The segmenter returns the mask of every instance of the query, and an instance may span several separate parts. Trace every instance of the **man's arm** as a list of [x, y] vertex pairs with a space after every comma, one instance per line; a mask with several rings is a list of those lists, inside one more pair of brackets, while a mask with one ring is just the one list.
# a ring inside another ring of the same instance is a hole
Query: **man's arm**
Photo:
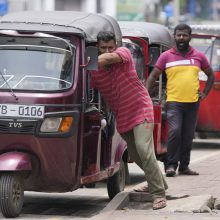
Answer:
[[162, 72], [161, 70], [155, 67], [151, 72], [149, 75], [149, 76], [146, 83], [146, 87], [149, 92], [150, 92], [153, 87], [153, 86], [155, 82], [158, 78], [159, 76]]
[[98, 56], [98, 65], [99, 67], [103, 67], [107, 65], [118, 63], [121, 63], [122, 62], [122, 58], [116, 53], [112, 52], [113, 53], [105, 53]]
[[201, 100], [205, 98], [207, 96], [211, 89], [213, 85], [214, 81], [214, 75], [213, 71], [211, 67], [208, 68], [202, 71], [206, 74], [208, 78], [206, 82], [206, 83], [205, 87], [203, 91], [199, 93], [199, 100]]

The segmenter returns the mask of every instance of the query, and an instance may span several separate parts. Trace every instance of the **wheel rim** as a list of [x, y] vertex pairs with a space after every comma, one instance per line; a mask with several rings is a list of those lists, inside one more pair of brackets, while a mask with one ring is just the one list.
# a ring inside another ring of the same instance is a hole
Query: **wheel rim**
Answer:
[[18, 183], [14, 183], [13, 185], [12, 200], [12, 201], [16, 208], [17, 206], [17, 209], [20, 205], [20, 202], [23, 197], [22, 194], [22, 189], [20, 184]]

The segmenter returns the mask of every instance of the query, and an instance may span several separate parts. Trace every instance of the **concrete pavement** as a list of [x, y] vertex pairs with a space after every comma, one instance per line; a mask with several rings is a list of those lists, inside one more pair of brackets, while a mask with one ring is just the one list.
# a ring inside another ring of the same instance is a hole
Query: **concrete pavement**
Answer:
[[[137, 193], [132, 190], [118, 194], [100, 213], [92, 218], [98, 220], [104, 219], [119, 220], [141, 219], [156, 220], [178, 220], [193, 220], [198, 219], [203, 220], [220, 219], [220, 197], [220, 192], [219, 188], [220, 182], [220, 152], [219, 152], [204, 160], [198, 161], [189, 167], [199, 172], [199, 176], [178, 176], [166, 178], [169, 186], [167, 193], [167, 206], [166, 208], [154, 211], [152, 209], [152, 204], [150, 195], [147, 193]], [[144, 185], [147, 183], [144, 182], [138, 185]]]

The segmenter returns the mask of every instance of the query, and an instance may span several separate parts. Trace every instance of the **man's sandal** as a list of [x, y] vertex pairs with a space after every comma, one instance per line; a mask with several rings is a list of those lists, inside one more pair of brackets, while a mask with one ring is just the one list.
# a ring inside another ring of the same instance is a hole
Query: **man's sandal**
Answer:
[[179, 175], [199, 175], [199, 173], [188, 168], [187, 169], [182, 171], [180, 169], [178, 172]]
[[166, 169], [166, 176], [168, 177], [172, 177], [176, 175], [176, 171], [175, 170], [173, 167], [170, 167]]
[[153, 200], [153, 207], [152, 205], [153, 210], [156, 210], [161, 209], [166, 207], [166, 199], [164, 198], [157, 198]]

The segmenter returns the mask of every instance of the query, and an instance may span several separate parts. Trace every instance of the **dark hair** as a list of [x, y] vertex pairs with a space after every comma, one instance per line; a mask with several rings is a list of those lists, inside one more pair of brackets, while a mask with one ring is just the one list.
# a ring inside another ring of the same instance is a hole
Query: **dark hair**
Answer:
[[98, 43], [99, 41], [103, 41], [107, 42], [111, 40], [114, 40], [112, 41], [116, 42], [116, 38], [114, 33], [109, 31], [102, 31], [98, 33], [97, 38]]
[[175, 35], [177, 30], [188, 30], [189, 35], [191, 35], [192, 31], [191, 27], [189, 25], [185, 24], [178, 24], [174, 29], [174, 35]]

